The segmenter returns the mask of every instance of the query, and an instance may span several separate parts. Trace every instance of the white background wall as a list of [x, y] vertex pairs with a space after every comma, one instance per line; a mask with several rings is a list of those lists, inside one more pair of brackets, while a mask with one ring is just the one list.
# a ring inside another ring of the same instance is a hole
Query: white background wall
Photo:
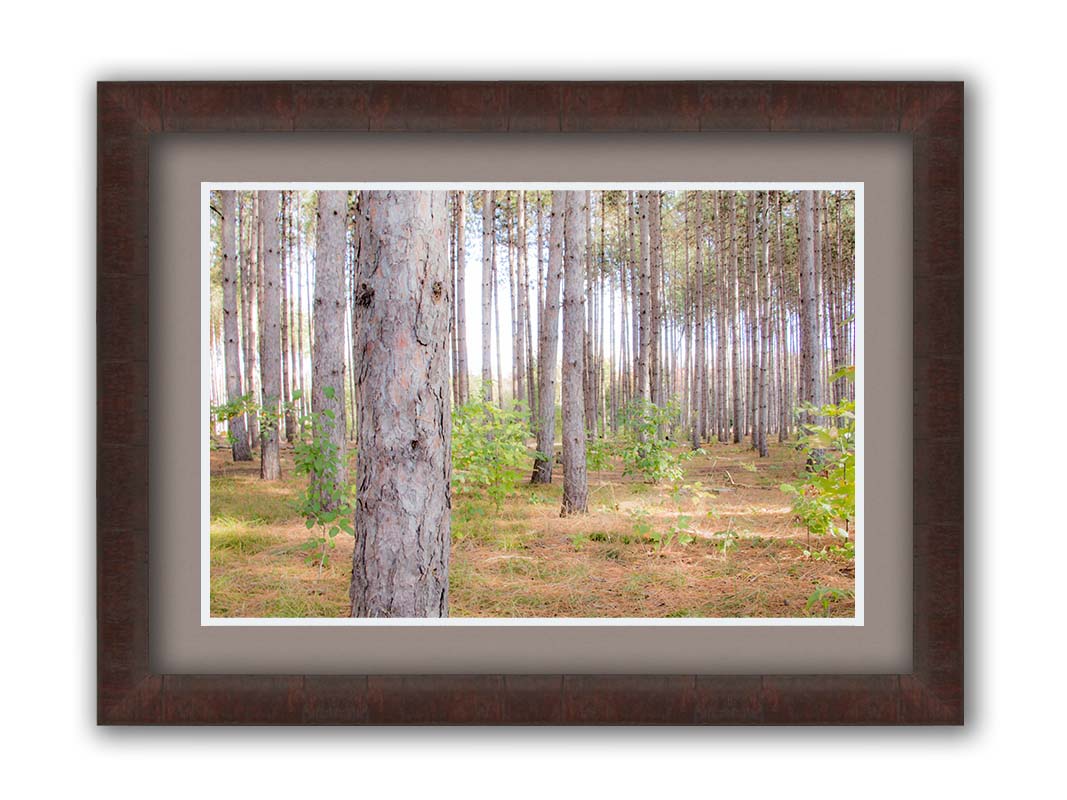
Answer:
[[[887, 797], [1010, 792], [1016, 796], [1046, 796], [1062, 784], [1063, 714], [1061, 590], [1067, 573], [1060, 399], [1064, 278], [1061, 195], [1064, 185], [1063, 14], [1050, 3], [1016, 2], [987, 14], [977, 5], [895, 1], [847, 4], [682, 2], [644, 5], [555, 2], [314, 4], [193, 2], [178, 3], [11, 4], [4, 9], [3, 94], [5, 247], [0, 262], [6, 376], [3, 393], [3, 591], [6, 626], [2, 682], [3, 784], [23, 784], [12, 796], [54, 796], [63, 790], [110, 797], [393, 797], [421, 789], [465, 796], [548, 797], [572, 796]], [[93, 589], [95, 80], [164, 78], [645, 79], [963, 79], [967, 81], [968, 525], [967, 564], [968, 725], [962, 730], [795, 729], [689, 730], [100, 730], [93, 727], [94, 633]]]

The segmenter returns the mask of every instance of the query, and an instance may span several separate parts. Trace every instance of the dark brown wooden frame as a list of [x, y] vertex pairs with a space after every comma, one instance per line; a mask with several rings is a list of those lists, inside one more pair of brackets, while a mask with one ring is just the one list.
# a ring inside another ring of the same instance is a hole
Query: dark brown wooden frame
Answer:
[[[97, 423], [97, 528], [98, 720], [101, 724], [165, 723], [320, 724], [343, 723], [624, 724], [788, 723], [959, 724], [963, 721], [963, 85], [958, 83], [801, 83], [787, 82], [575, 83], [232, 82], [228, 83], [103, 83], [98, 86]], [[614, 132], [624, 131], [847, 132], [910, 134], [913, 146], [914, 393], [913, 673], [897, 675], [688, 675], [250, 676], [153, 674], [149, 668], [148, 577], [148, 174], [150, 137], [167, 132], [328, 131]]]

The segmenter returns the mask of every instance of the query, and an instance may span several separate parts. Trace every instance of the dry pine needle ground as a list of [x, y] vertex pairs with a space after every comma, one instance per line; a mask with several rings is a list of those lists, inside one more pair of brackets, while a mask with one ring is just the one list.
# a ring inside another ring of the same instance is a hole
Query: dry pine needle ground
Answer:
[[[683, 486], [651, 485], [613, 470], [590, 474], [590, 514], [560, 519], [560, 476], [549, 486], [522, 485], [499, 511], [478, 495], [454, 495], [449, 614], [454, 617], [758, 617], [853, 616], [852, 596], [835, 598], [828, 607], [806, 608], [808, 598], [819, 586], [850, 592], [854, 589], [854, 564], [838, 558], [814, 560], [802, 554], [807, 532], [794, 521], [788, 498], [777, 487], [803, 472], [803, 456], [788, 446], [772, 445], [771, 458], [760, 460], [746, 445], [714, 445], [687, 463]], [[258, 462], [233, 463], [225, 448], [211, 453], [211, 614], [226, 617], [347, 617], [353, 539], [341, 535], [321, 578], [316, 567], [304, 564], [307, 529], [292, 507], [305, 479], [293, 475], [291, 455], [283, 449], [283, 481], [265, 484], [258, 478]], [[693, 542], [656, 544], [655, 537], [679, 528], [689, 531]]]

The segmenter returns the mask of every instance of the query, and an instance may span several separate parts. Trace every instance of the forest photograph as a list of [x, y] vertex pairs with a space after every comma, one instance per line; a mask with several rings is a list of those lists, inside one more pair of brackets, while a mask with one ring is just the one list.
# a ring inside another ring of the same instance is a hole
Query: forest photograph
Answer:
[[855, 501], [861, 451], [862, 348], [857, 277], [862, 278], [862, 186], [855, 184], [563, 184], [345, 185], [203, 184], [205, 469], [209, 472], [208, 528], [202, 540], [211, 619], [427, 619], [719, 621], [737, 619], [847, 625], [861, 618], [862, 531]]

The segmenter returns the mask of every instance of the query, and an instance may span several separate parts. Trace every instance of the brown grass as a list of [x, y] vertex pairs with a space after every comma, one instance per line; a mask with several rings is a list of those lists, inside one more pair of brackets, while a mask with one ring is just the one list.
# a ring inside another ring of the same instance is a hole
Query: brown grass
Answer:
[[[760, 461], [746, 445], [708, 445], [708, 454], [688, 461], [683, 486], [651, 485], [611, 470], [590, 475], [590, 514], [560, 519], [560, 479], [550, 486], [522, 486], [498, 511], [481, 497], [466, 494], [454, 496], [449, 613], [454, 617], [798, 617], [823, 615], [822, 607], [806, 609], [807, 598], [820, 586], [850, 591], [854, 589], [854, 563], [840, 559], [812, 560], [801, 553], [807, 532], [796, 524], [779, 483], [793, 480], [803, 468], [803, 457], [787, 446], [772, 446], [771, 457]], [[309, 533], [291, 507], [304, 482], [293, 475], [291, 455], [283, 450], [283, 481], [269, 485], [258, 480], [258, 463], [234, 464], [224, 449], [211, 455], [211, 610], [214, 617], [302, 617], [347, 616], [353, 539], [341, 535], [321, 578], [299, 548]], [[683, 526], [695, 539], [689, 544], [657, 544], [653, 535], [666, 533]], [[850, 596], [830, 603], [831, 616], [853, 616], [854, 603]]]

